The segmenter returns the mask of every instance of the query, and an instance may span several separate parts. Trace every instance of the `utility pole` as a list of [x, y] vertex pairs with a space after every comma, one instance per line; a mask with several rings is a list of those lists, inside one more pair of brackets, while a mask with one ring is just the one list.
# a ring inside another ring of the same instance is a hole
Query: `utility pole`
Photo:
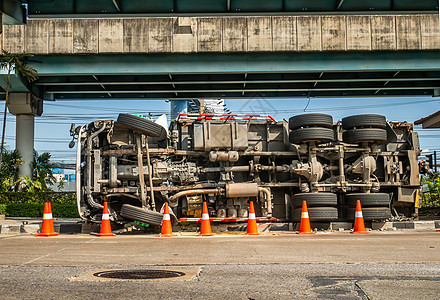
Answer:
[[433, 154], [430, 154], [426, 155], [426, 156], [428, 160], [428, 164], [430, 169], [433, 169]]
[[200, 104], [199, 108], [199, 112], [200, 114], [204, 114], [205, 112], [205, 104], [204, 99], [199, 99]]

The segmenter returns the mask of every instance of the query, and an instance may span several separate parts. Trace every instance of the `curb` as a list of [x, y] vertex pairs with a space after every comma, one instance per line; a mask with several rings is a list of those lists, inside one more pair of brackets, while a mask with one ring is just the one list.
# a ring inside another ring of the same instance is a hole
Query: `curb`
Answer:
[[433, 229], [439, 229], [440, 227], [440, 220], [431, 221], [413, 221], [391, 222], [387, 222], [373, 223], [372, 229], [375, 230], [395, 230], [392, 228], [401, 229], [424, 229], [428, 230]]
[[[21, 233], [36, 234], [40, 232], [42, 224], [24, 224], [20, 225], [16, 224], [0, 224], [0, 234], [17, 234]], [[89, 226], [86, 224], [71, 224], [67, 223], [61, 224], [56, 224], [55, 222], [54, 226], [55, 232], [62, 234], [73, 234], [84, 233], [88, 233], [92, 230], [87, 231], [87, 230], [83, 232], [83, 226]]]
[[[424, 230], [429, 230], [440, 229], [440, 220], [434, 220], [430, 221], [413, 221], [391, 222], [373, 222], [366, 226], [374, 230], [403, 230], [407, 229]], [[33, 234], [39, 233], [42, 224], [41, 221], [37, 222], [33, 222], [29, 224], [27, 220], [6, 220], [0, 222], [0, 234], [18, 234], [22, 233]], [[55, 232], [62, 234], [88, 234], [96, 229], [95, 224], [60, 222], [55, 221], [54, 226]], [[299, 230], [299, 223], [273, 223], [267, 224], [259, 222], [258, 227], [260, 231], [268, 232], [291, 231]], [[353, 229], [353, 223], [349, 222], [326, 222], [320, 223], [312, 222], [310, 227], [320, 230], [340, 231]], [[223, 224], [220, 226], [213, 226], [213, 231], [246, 231], [246, 224], [241, 224], [231, 225]], [[198, 227], [195, 227], [188, 231], [196, 231]]]

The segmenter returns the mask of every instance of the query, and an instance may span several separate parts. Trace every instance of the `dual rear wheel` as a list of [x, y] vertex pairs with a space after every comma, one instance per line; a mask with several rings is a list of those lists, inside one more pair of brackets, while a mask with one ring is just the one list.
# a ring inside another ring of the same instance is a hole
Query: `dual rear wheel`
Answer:
[[345, 195], [345, 200], [346, 206], [345, 213], [346, 219], [351, 220], [355, 220], [355, 212], [357, 200], [360, 200], [364, 221], [382, 220], [387, 219], [391, 217], [390, 204], [390, 198], [389, 194], [385, 193], [353, 193]]
[[[302, 203], [306, 200], [310, 221], [320, 222], [325, 221], [333, 221], [342, 220], [342, 215], [339, 219], [337, 204], [338, 206], [337, 195], [333, 193], [301, 193], [293, 195], [291, 201], [293, 208], [293, 222], [301, 222]], [[366, 221], [377, 221], [387, 219], [391, 217], [390, 204], [390, 196], [386, 193], [353, 193], [345, 195], [345, 220], [353, 221], [355, 217], [355, 212], [357, 200], [360, 200], [364, 219]]]
[[[335, 134], [333, 130], [333, 119], [330, 115], [315, 113], [292, 116], [289, 120], [289, 129], [291, 130], [289, 136], [289, 142], [296, 144], [306, 142], [326, 143], [335, 140]], [[349, 143], [371, 142], [376, 143], [385, 143], [387, 139], [386, 124], [386, 119], [383, 115], [368, 114], [350, 116], [342, 119], [342, 127], [345, 131], [343, 133], [343, 141]]]
[[289, 119], [289, 129], [291, 130], [289, 136], [289, 142], [296, 144], [304, 142], [314, 142], [323, 143], [330, 142], [334, 140], [333, 119], [331, 115], [312, 113], [314, 114], [305, 114], [294, 116]]
[[387, 139], [386, 124], [386, 120], [384, 116], [372, 114], [365, 114], [363, 115], [356, 115], [347, 117], [342, 119], [342, 127], [345, 131], [343, 133], [343, 141], [349, 143], [369, 142], [380, 143], [385, 143]]
[[292, 217], [294, 222], [300, 222], [301, 220], [302, 205], [303, 201], [306, 201], [310, 221], [334, 221], [338, 220], [337, 198], [336, 194], [332, 193], [301, 193], [293, 195], [291, 200], [293, 207], [293, 215]]

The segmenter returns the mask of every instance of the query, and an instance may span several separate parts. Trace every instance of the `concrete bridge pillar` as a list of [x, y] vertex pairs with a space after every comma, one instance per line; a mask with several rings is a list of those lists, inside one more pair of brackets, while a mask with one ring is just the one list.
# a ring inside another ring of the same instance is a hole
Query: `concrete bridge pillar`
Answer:
[[35, 116], [41, 116], [43, 109], [43, 102], [30, 93], [10, 93], [7, 105], [10, 113], [14, 114], [16, 117], [16, 148], [22, 157], [25, 164], [19, 167], [19, 177], [27, 176], [31, 177], [33, 172], [32, 167], [34, 144], [34, 132], [35, 124], [34, 126]]
[[30, 114], [17, 114], [16, 117], [16, 148], [22, 157], [25, 164], [19, 167], [19, 173], [20, 177], [27, 176], [32, 177], [32, 165], [34, 145], [34, 122], [35, 116]]

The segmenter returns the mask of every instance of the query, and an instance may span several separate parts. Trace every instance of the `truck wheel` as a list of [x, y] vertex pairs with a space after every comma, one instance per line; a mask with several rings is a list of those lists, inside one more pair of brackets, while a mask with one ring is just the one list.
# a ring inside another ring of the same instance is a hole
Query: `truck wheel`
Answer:
[[364, 128], [382, 128], [382, 129], [386, 128], [386, 120], [385, 116], [372, 114], [364, 114], [362, 115], [356, 115], [347, 117], [342, 119], [342, 125], [343, 129]]
[[163, 215], [164, 214], [149, 210], [139, 207], [127, 204], [123, 204], [120, 213], [122, 217], [129, 219], [139, 221], [153, 225], [157, 225], [160, 226], [162, 222], [163, 216]]
[[324, 114], [312, 113], [310, 114], [305, 114], [293, 116], [289, 119], [289, 129], [293, 130], [298, 128], [305, 127], [319, 127], [332, 128], [333, 126], [333, 120], [332, 116]]
[[353, 194], [349, 194], [345, 195], [345, 202], [347, 206], [355, 207], [356, 205], [357, 200], [360, 200], [362, 208], [371, 207], [383, 206], [388, 207], [390, 203], [390, 198], [389, 194], [385, 193], [351, 193]]
[[[338, 220], [338, 209], [334, 207], [310, 207], [312, 208], [308, 208], [308, 212], [310, 221], [333, 221]], [[297, 208], [293, 209], [293, 214], [292, 218], [294, 222], [299, 222], [301, 221], [301, 217], [302, 209], [300, 208]]]
[[302, 193], [296, 194], [292, 196], [291, 200], [293, 207], [302, 207], [302, 202], [306, 200], [307, 207], [336, 207], [337, 205], [337, 195], [333, 193], [327, 193], [321, 192], [323, 193]]
[[289, 141], [292, 143], [298, 143], [311, 141], [322, 142], [320, 143], [330, 142], [334, 140], [334, 133], [332, 129], [328, 128], [312, 127], [307, 128], [301, 128], [293, 130], [289, 133]]
[[383, 143], [386, 142], [387, 138], [387, 133], [385, 129], [373, 128], [362, 128], [358, 129], [353, 129], [343, 132], [343, 141], [348, 143], [369, 142]]
[[[389, 208], [387, 207], [369, 207], [365, 208], [362, 208], [363, 219], [366, 221], [374, 221], [372, 220], [378, 221], [387, 219], [391, 217], [391, 212]], [[349, 207], [345, 209], [346, 214], [345, 215], [347, 220], [354, 220], [355, 218], [355, 208], [353, 207]]]
[[167, 136], [166, 130], [162, 126], [151, 121], [143, 118], [128, 114], [119, 114], [117, 121], [117, 123], [123, 126], [128, 127], [132, 129], [140, 131], [144, 133], [149, 136], [154, 137], [159, 139], [157, 140], [166, 140]]

